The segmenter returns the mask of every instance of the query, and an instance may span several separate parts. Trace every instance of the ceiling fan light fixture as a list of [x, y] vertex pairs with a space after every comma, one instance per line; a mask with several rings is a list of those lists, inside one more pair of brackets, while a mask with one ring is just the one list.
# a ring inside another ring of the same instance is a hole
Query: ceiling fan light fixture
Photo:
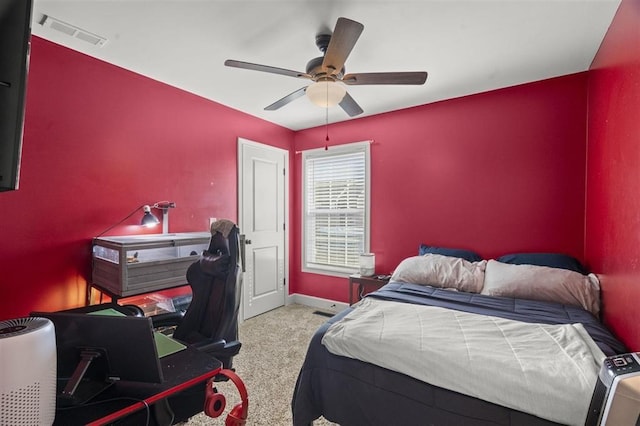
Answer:
[[341, 102], [346, 93], [346, 88], [338, 82], [326, 80], [327, 81], [319, 81], [309, 85], [306, 89], [306, 94], [313, 104], [325, 108], [334, 106]]

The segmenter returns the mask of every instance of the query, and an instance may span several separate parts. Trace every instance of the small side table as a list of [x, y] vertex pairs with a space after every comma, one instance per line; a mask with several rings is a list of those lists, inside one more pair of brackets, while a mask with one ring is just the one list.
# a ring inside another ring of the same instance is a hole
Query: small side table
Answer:
[[353, 293], [354, 293], [353, 288], [356, 284], [358, 286], [357, 295], [357, 301], [361, 300], [365, 287], [370, 287], [374, 290], [376, 290], [389, 282], [390, 276], [375, 275], [368, 277], [362, 276], [359, 274], [353, 274], [349, 276], [349, 303], [350, 307], [354, 302]]

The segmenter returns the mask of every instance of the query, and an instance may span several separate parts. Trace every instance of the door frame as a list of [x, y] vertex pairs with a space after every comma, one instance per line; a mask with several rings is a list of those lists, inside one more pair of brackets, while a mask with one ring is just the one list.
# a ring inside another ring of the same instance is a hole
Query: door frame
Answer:
[[[242, 137], [237, 137], [237, 167], [238, 173], [237, 177], [238, 181], [237, 190], [238, 214], [238, 226], [241, 233], [244, 228], [243, 217], [243, 193], [244, 181], [243, 176], [244, 172], [243, 161], [243, 146], [251, 146], [284, 154], [285, 159], [284, 164], [284, 223], [285, 227], [284, 234], [284, 272], [285, 282], [283, 298], [283, 306], [290, 304], [289, 290], [290, 286], [289, 275], [289, 232], [290, 228], [289, 213], [289, 190], [290, 172], [289, 151], [273, 146], [265, 144]], [[242, 301], [239, 312], [239, 316], [241, 321], [245, 320], [244, 307], [244, 285], [241, 294]]]

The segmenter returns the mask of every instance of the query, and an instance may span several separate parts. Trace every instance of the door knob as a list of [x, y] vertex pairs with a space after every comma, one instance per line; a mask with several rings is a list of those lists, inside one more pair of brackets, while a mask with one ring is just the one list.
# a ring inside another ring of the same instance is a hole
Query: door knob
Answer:
[[245, 260], [246, 252], [245, 248], [246, 244], [251, 244], [251, 240], [245, 238], [245, 234], [240, 234], [239, 236], [240, 250], [241, 264], [241, 268], [242, 272], [246, 272], [246, 267]]

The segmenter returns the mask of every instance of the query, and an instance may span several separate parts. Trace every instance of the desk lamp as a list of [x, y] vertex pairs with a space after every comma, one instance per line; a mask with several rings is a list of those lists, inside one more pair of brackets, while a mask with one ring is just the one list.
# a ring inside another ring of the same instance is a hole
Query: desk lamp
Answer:
[[153, 227], [159, 224], [159, 220], [156, 216], [151, 213], [151, 207], [148, 205], [144, 205], [143, 208], [144, 213], [143, 217], [141, 221], [141, 225], [148, 228]]
[[144, 205], [137, 207], [130, 213], [118, 222], [112, 225], [97, 235], [95, 238], [100, 237], [135, 214], [142, 208], [144, 212], [140, 225], [147, 227], [152, 227], [157, 225], [160, 221], [151, 211], [152, 208], [163, 210], [163, 233], [168, 234], [168, 225], [169, 221], [168, 216], [168, 209], [176, 206], [175, 202], [162, 201], [151, 205]]
[[169, 218], [169, 208], [175, 208], [176, 204], [174, 203], [176, 202], [162, 201], [154, 204], [151, 206], [147, 205], [143, 205], [144, 215], [141, 221], [141, 225], [147, 227], [151, 227], [156, 225], [160, 222], [157, 217], [151, 213], [151, 208], [161, 209], [163, 213], [163, 217], [162, 221], [163, 229], [162, 234], [168, 234]]

